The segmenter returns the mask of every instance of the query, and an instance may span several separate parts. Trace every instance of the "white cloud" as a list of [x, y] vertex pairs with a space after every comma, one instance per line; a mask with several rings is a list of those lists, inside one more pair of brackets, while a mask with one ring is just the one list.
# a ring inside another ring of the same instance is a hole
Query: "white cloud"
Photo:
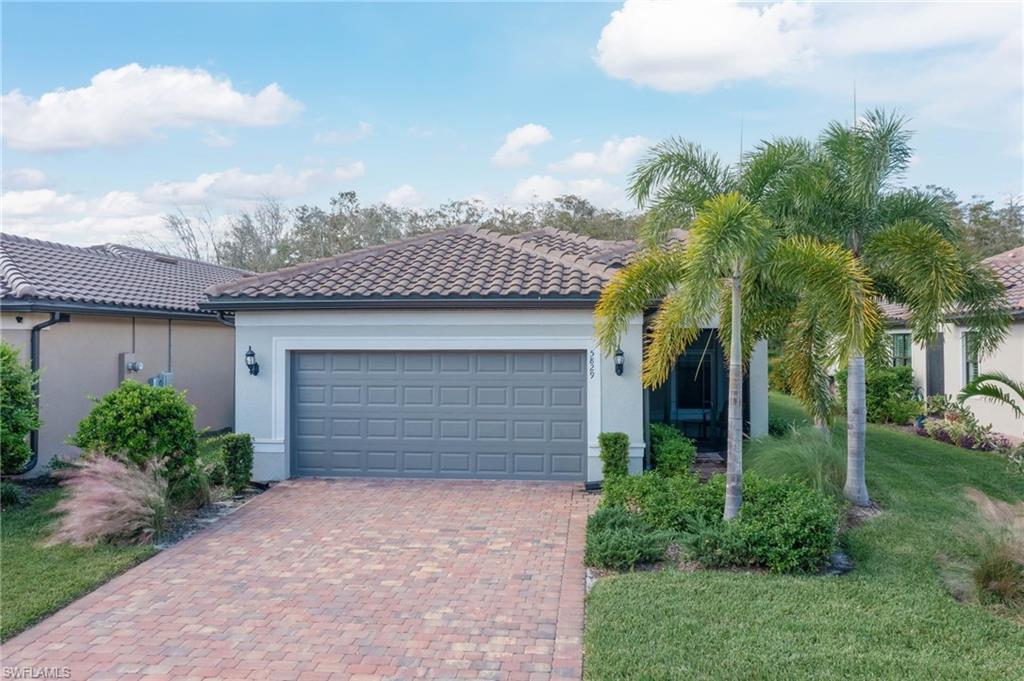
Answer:
[[374, 131], [374, 126], [367, 122], [361, 120], [354, 129], [328, 131], [316, 134], [313, 139], [314, 143], [321, 144], [341, 144], [354, 142], [368, 137], [372, 135]]
[[154, 137], [162, 128], [183, 128], [205, 123], [245, 126], [267, 126], [281, 124], [302, 109], [302, 104], [286, 95], [275, 82], [254, 94], [246, 94], [235, 89], [230, 80], [214, 76], [205, 70], [158, 66], [147, 68], [134, 63], [115, 69], [105, 70], [95, 75], [88, 86], [70, 90], [59, 89], [48, 92], [36, 99], [14, 90], [0, 98], [0, 104], [5, 110], [4, 137], [9, 147], [33, 151], [48, 151], [124, 144], [134, 140]]
[[234, 139], [215, 130], [209, 130], [204, 136], [202, 140], [207, 146], [215, 148], [225, 148], [233, 146], [236, 143]]
[[361, 161], [356, 161], [345, 165], [336, 167], [333, 172], [333, 177], [338, 180], [345, 181], [360, 177], [365, 174], [365, 164]]
[[615, 174], [624, 172], [635, 158], [651, 145], [651, 141], [642, 136], [632, 136], [621, 139], [617, 137], [613, 137], [604, 143], [598, 152], [577, 152], [559, 162], [550, 165], [549, 169], [555, 172], [565, 172]]
[[6, 192], [2, 195], [3, 213], [7, 216], [27, 216], [41, 214], [48, 211], [61, 210], [65, 207], [74, 203], [74, 197], [69, 194], [59, 194], [51, 189], [33, 189], [35, 190], [13, 191]]
[[3, 173], [3, 184], [6, 189], [37, 189], [47, 186], [49, 181], [45, 173], [37, 169], [31, 168], [18, 168]]
[[514, 203], [520, 205], [547, 201], [568, 194], [574, 194], [586, 198], [596, 205], [611, 208], [622, 208], [624, 204], [624, 195], [621, 189], [601, 178], [586, 178], [567, 181], [547, 175], [533, 175], [517, 183], [508, 197]]
[[292, 198], [306, 194], [317, 180], [322, 179], [324, 174], [319, 170], [307, 169], [293, 173], [289, 172], [282, 166], [276, 166], [272, 172], [259, 174], [247, 173], [236, 167], [221, 171], [201, 174], [193, 180], [154, 183], [144, 190], [143, 197], [150, 202], [180, 205], [199, 205], [224, 200], [255, 200], [265, 196], [273, 196], [280, 199]]
[[423, 201], [423, 195], [410, 184], [404, 184], [393, 189], [386, 194], [384, 202], [393, 206], [411, 208], [421, 205]]
[[529, 148], [551, 141], [553, 137], [549, 130], [541, 125], [530, 123], [513, 130], [507, 134], [504, 142], [492, 156], [492, 162], [497, 165], [506, 167], [522, 165], [529, 161]]
[[1021, 30], [1024, 14], [1021, 3], [859, 3], [809, 4], [790, 2], [757, 5], [732, 2], [652, 2], [629, 0], [611, 16], [597, 43], [596, 62], [611, 76], [664, 91], [699, 92], [730, 83], [751, 80], [848, 96], [855, 78], [861, 100], [920, 106], [921, 112], [947, 123], [978, 124], [968, 113], [1004, 117], [1019, 124], [1021, 90], [1024, 79]]

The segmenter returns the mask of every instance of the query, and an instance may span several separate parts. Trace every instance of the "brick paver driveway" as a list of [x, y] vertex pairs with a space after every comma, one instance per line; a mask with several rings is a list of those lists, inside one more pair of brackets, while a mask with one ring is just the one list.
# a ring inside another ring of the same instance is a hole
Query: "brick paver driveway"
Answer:
[[527, 679], [580, 678], [584, 585], [582, 547], [585, 519], [594, 502], [577, 484], [464, 481], [304, 480], [281, 483], [217, 525], [165, 551], [3, 645], [4, 667], [69, 667], [73, 678], [278, 678], [282, 679], [439, 678]]

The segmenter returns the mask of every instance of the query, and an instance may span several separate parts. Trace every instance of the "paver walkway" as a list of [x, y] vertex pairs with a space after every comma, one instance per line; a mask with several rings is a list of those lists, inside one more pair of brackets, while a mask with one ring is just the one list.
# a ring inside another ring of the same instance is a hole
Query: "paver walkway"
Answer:
[[576, 485], [541, 482], [341, 480], [293, 480], [274, 487], [217, 525], [157, 555], [3, 645], [3, 667], [68, 668], [73, 679], [126, 679], [275, 678], [284, 679], [577, 679], [581, 676], [584, 581], [582, 555], [585, 520], [597, 499]]

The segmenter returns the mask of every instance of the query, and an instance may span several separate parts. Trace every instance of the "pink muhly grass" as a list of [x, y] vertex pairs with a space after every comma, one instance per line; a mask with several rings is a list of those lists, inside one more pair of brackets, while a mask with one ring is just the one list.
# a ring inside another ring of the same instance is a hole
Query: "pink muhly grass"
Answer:
[[142, 544], [152, 542], [160, 532], [167, 509], [167, 484], [156, 465], [141, 467], [101, 453], [82, 458], [80, 465], [59, 472], [67, 496], [57, 505], [56, 510], [63, 513], [56, 531], [47, 544], [68, 543], [88, 547], [104, 541], [121, 543]]

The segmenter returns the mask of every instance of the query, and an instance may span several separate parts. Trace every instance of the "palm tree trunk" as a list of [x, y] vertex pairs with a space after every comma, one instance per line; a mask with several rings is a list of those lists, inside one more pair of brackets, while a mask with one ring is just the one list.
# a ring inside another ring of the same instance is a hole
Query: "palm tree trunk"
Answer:
[[731, 342], [729, 367], [726, 494], [724, 514], [726, 520], [735, 518], [739, 513], [742, 502], [742, 442], [743, 410], [742, 387], [741, 304], [741, 267], [738, 262], [734, 267], [731, 283]]
[[848, 433], [847, 450], [847, 471], [844, 489], [845, 496], [855, 505], [867, 507], [870, 503], [865, 478], [865, 438], [866, 428], [865, 381], [865, 360], [863, 355], [856, 355], [849, 358], [847, 384], [847, 427]]

